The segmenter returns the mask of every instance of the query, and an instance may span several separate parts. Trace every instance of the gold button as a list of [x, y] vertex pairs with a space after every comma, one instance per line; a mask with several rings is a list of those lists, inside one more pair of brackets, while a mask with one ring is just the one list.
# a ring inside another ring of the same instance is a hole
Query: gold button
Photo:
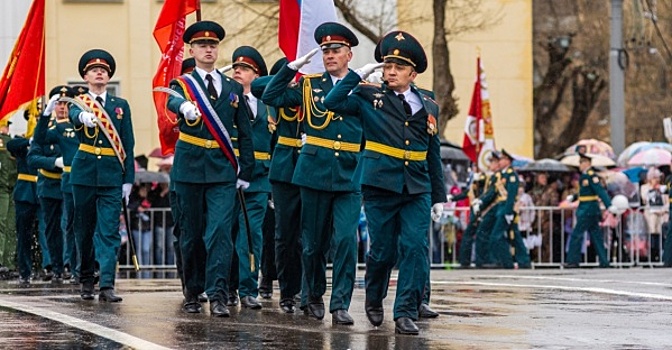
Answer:
[[98, 143], [101, 144], [104, 142], [101, 140], [99, 140]]
[[302, 146], [302, 142], [299, 138], [297, 141], [296, 139], [296, 147], [300, 147]]
[[301, 150], [297, 150], [297, 154], [300, 154], [301, 152]]
[[340, 150], [341, 148], [341, 142], [339, 141], [334, 141], [333, 146], [334, 149], [336, 150]]
[[410, 145], [410, 141], [408, 140], [406, 140], [405, 143], [406, 145]]
[[405, 166], [408, 166], [409, 164], [408, 160], [407, 162], [406, 160], [404, 163]]
[[204, 145], [206, 149], [207, 147], [208, 149], [212, 147], [212, 141], [210, 140], [206, 140]]
[[101, 159], [102, 157], [101, 156], [97, 156], [97, 159]]
[[338, 139], [341, 139], [342, 137], [341, 133], [340, 135], [339, 133], [337, 136]]
[[405, 151], [404, 152], [404, 159], [410, 159], [411, 157], [411, 152], [407, 150]]
[[409, 126], [409, 123], [407, 122], [404, 123], [405, 126]]
[[94, 152], [95, 155], [100, 155], [102, 151], [101, 148], [97, 147], [95, 147]]
[[337, 158], [339, 156], [339, 152], [335, 152], [334, 154]]

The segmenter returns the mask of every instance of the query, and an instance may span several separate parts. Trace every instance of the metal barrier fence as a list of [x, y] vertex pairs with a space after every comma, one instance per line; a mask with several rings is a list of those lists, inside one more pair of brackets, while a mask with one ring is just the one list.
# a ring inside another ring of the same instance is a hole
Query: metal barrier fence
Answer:
[[[632, 208], [607, 224], [612, 226], [602, 226], [605, 245], [611, 265], [616, 267], [645, 266], [662, 266], [663, 242], [665, 231], [660, 233], [647, 231], [645, 215], [650, 214], [647, 208]], [[523, 218], [519, 225], [534, 267], [560, 267], [565, 263], [568, 240], [576, 220], [574, 209], [568, 208], [535, 206], [520, 208], [521, 217], [534, 218], [527, 227]], [[172, 228], [168, 223], [169, 208], [151, 208], [138, 215], [137, 225], [130, 225], [139, 229], [132, 232], [138, 258], [141, 268], [140, 277], [163, 276], [167, 273], [173, 274], [175, 267]], [[451, 268], [459, 266], [458, 252], [462, 233], [466, 227], [469, 214], [469, 207], [447, 209], [440, 223], [431, 223], [429, 235], [430, 255], [432, 268]], [[598, 266], [594, 250], [589, 245], [588, 233], [583, 248], [582, 266]], [[133, 269], [130, 256], [130, 250], [127, 243], [122, 245], [122, 252], [120, 260], [120, 270], [129, 271]], [[365, 263], [360, 260], [357, 265], [362, 269]], [[125, 228], [121, 233], [123, 243], [125, 232]], [[359, 244], [366, 244], [368, 249], [368, 240]]]

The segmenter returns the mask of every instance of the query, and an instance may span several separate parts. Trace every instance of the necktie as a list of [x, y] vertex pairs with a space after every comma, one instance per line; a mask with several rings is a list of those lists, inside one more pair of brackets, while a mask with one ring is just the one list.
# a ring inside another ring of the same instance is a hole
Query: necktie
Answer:
[[405, 113], [406, 113], [407, 117], [411, 117], [412, 115], [412, 110], [410, 105], [406, 100], [404, 94], [399, 94], [398, 97], [401, 101], [403, 105]]
[[340, 84], [341, 79], [338, 79], [334, 84], [334, 86], [338, 84], [339, 82]]
[[255, 116], [253, 111], [250, 105], [250, 100], [249, 96], [245, 95], [244, 97], [245, 97], [247, 109], [250, 116], [250, 120], [252, 121], [254, 120], [256, 116]]
[[209, 74], [206, 75], [206, 80], [208, 81], [207, 88], [208, 91], [211, 99], [214, 100], [218, 99], [217, 98], [217, 92], [215, 88], [213, 83], [213, 79], [211, 75]]
[[101, 96], [98, 96], [95, 98], [98, 103], [102, 106], [104, 107], [104, 102]]

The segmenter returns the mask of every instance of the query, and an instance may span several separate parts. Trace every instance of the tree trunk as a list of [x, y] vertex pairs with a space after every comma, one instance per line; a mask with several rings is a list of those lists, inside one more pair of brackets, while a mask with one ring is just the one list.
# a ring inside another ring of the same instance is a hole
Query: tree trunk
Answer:
[[454, 95], [455, 85], [450, 66], [450, 54], [446, 37], [445, 20], [446, 0], [433, 0], [434, 26], [434, 36], [432, 45], [433, 69], [433, 89], [440, 109], [439, 124], [439, 129], [441, 133], [445, 130], [447, 123], [457, 115], [459, 110]]

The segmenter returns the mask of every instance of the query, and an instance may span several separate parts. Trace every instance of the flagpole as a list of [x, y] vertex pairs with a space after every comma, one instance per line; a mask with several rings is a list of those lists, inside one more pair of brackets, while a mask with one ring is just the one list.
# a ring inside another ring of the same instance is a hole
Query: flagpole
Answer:
[[196, 18], [197, 22], [200, 22], [201, 20], [201, 4], [200, 0], [197, 0]]
[[[481, 148], [480, 131], [480, 126], [482, 118], [482, 111], [481, 114], [481, 118], [477, 117], [476, 128], [476, 156], [477, 154], [476, 163], [478, 167]], [[477, 83], [479, 91], [477, 93], [479, 97], [479, 102], [481, 99], [481, 90], [482, 90], [480, 78], [480, 48], [481, 47], [477, 46]], [[480, 104], [477, 108], [481, 108]], [[479, 114], [477, 111], [477, 115]]]

